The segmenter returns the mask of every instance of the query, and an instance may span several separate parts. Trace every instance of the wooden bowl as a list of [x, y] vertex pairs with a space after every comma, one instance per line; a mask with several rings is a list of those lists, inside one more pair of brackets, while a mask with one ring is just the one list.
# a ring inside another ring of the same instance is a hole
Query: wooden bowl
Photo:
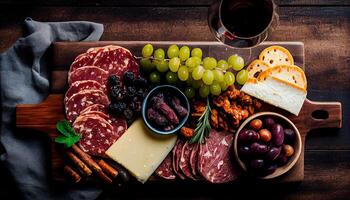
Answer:
[[301, 153], [302, 147], [302, 143], [301, 136], [297, 128], [294, 124], [294, 123], [284, 116], [280, 114], [273, 112], [261, 112], [253, 115], [246, 119], [241, 125], [238, 130], [234, 140], [234, 150], [235, 156], [238, 161], [239, 164], [244, 171], [248, 172], [248, 170], [245, 163], [239, 158], [238, 151], [238, 136], [241, 130], [248, 125], [253, 119], [260, 118], [267, 116], [271, 116], [275, 119], [277, 119], [285, 124], [284, 128], [288, 127], [294, 130], [296, 136], [295, 138], [294, 149], [294, 153], [287, 163], [286, 164], [282, 166], [277, 168], [274, 173], [264, 176], [257, 176], [258, 178], [265, 179], [271, 179], [282, 175], [287, 172], [295, 165], [298, 160]]

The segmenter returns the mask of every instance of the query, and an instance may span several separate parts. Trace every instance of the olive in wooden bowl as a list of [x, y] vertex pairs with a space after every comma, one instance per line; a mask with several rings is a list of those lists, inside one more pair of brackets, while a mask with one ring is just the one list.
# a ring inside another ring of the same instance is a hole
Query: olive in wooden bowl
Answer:
[[301, 137], [299, 132], [295, 125], [287, 118], [277, 113], [271, 112], [261, 112], [256, 114], [255, 114], [245, 120], [239, 128], [235, 137], [234, 144], [234, 152], [239, 164], [243, 170], [256, 177], [263, 179], [269, 179], [277, 177], [289, 171], [296, 163], [300, 155], [302, 147]]

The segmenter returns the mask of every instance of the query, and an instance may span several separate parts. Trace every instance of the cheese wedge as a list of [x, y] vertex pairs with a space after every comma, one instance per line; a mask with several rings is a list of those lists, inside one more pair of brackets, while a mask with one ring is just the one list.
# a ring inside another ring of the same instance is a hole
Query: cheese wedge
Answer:
[[107, 156], [108, 156], [127, 169], [136, 179], [142, 183], [145, 183], [148, 179], [162, 162], [174, 146], [177, 139], [177, 135], [160, 135], [150, 132], [147, 128], [142, 120], [138, 118], [127, 130], [106, 152]]
[[253, 79], [248, 80], [240, 90], [248, 94], [264, 101], [277, 107], [287, 110], [293, 114], [298, 115], [302, 107], [307, 94], [306, 91], [296, 87], [293, 87], [289, 84], [269, 76], [264, 79], [265, 80], [260, 81]]

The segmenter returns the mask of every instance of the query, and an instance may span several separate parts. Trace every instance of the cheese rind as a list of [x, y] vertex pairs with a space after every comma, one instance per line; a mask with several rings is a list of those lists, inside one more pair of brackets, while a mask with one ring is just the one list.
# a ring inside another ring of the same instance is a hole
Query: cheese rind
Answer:
[[250, 95], [260, 99], [268, 103], [286, 110], [296, 115], [298, 115], [302, 107], [307, 94], [306, 91], [293, 87], [286, 83], [278, 80], [272, 77], [266, 77], [265, 81], [251, 82], [247, 82], [240, 90]]
[[120, 164], [124, 167], [140, 182], [145, 183], [148, 179], [162, 162], [174, 146], [177, 139], [177, 135], [160, 135], [150, 132], [146, 127], [144, 123], [140, 118], [134, 122], [124, 134], [106, 151], [107, 156], [114, 160]]

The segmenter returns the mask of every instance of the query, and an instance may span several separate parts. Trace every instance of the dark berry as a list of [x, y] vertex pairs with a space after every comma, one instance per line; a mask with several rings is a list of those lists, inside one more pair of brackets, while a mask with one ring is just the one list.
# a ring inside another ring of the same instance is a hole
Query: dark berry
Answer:
[[140, 99], [136, 96], [135, 97], [134, 96], [130, 102], [129, 106], [133, 111], [138, 112], [141, 110], [141, 103]]
[[108, 81], [111, 86], [120, 86], [121, 83], [119, 77], [115, 75], [111, 75], [110, 77], [109, 75]]
[[135, 80], [135, 86], [139, 88], [146, 88], [147, 86], [147, 80], [144, 78], [140, 76]]
[[135, 87], [129, 86], [127, 87], [126, 88], [126, 94], [130, 97], [134, 97], [135, 96], [137, 92]]
[[115, 100], [119, 100], [123, 99], [123, 98], [125, 94], [124, 90], [119, 86], [113, 86], [111, 87], [110, 96]]
[[124, 77], [124, 82], [128, 85], [130, 85], [134, 82], [135, 78], [134, 73], [132, 72], [125, 72], [124, 75], [123, 79]]
[[127, 121], [132, 119], [134, 114], [132, 110], [128, 108], [124, 110], [123, 113], [123, 114]]
[[146, 93], [144, 89], [140, 89], [138, 90], [136, 95], [140, 98], [143, 99], [144, 98]]
[[110, 113], [111, 113], [115, 115], [120, 116], [125, 110], [127, 106], [126, 103], [122, 102], [118, 102], [110, 104], [108, 108]]

